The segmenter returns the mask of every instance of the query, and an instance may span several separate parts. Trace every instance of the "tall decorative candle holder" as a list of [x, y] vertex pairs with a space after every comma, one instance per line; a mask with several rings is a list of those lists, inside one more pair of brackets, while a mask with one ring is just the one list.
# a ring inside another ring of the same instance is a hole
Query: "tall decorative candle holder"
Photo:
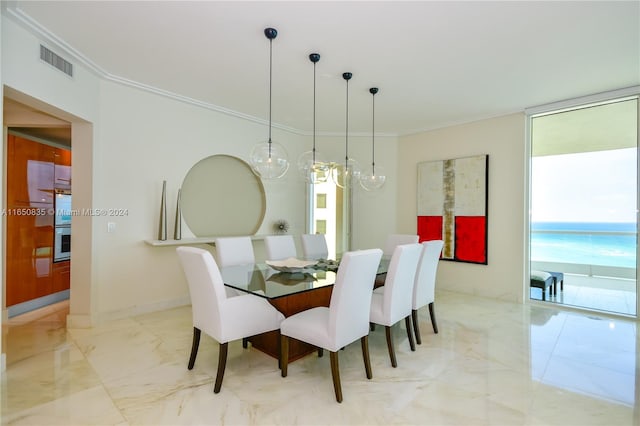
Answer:
[[162, 190], [160, 212], [160, 216], [158, 234], [158, 239], [163, 241], [167, 239], [167, 215], [166, 192], [166, 180], [164, 180]]
[[181, 224], [182, 220], [181, 213], [181, 189], [178, 189], [177, 198], [174, 229], [174, 239], [176, 240], [180, 240], [181, 238]]

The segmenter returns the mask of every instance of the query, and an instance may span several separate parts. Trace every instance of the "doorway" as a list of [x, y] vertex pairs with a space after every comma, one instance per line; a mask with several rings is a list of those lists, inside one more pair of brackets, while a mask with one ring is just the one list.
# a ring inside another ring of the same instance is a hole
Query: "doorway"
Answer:
[[587, 103], [530, 115], [529, 122], [531, 147], [530, 156], [530, 221], [529, 238], [531, 299], [569, 306], [632, 316], [637, 316], [638, 194], [638, 96], [628, 96]]
[[[56, 124], [62, 123], [70, 128], [74, 146], [72, 157], [74, 165], [74, 181], [72, 187], [74, 194], [73, 205], [93, 207], [93, 165], [94, 131], [92, 123], [52, 105], [10, 87], [4, 85], [3, 112], [3, 139], [5, 143], [5, 154], [8, 127], [29, 128], [31, 132], [42, 128], [52, 132], [60, 131]], [[74, 237], [71, 245], [74, 256], [74, 265], [70, 275], [70, 288], [68, 302], [55, 303], [62, 327], [83, 328], [92, 327], [96, 321], [96, 315], [92, 302], [95, 289], [93, 274], [93, 236], [92, 232], [93, 218], [89, 216], [75, 216], [73, 225]], [[12, 352], [14, 348], [7, 344], [7, 335], [3, 333], [1, 346], [0, 371], [10, 367], [6, 362], [8, 350]], [[6, 278], [3, 277], [1, 295], [2, 316], [0, 322], [3, 326], [3, 331], [7, 331], [2, 318], [7, 318], [5, 294], [6, 288]], [[26, 106], [27, 112], [17, 110], [7, 103], [17, 103]], [[6, 254], [6, 233], [3, 233], [3, 261]], [[7, 176], [6, 157], [3, 174], [6, 183]], [[3, 194], [3, 208], [7, 209], [5, 192]], [[3, 229], [6, 230], [6, 215], [3, 224]], [[39, 315], [42, 310], [38, 309], [33, 315]]]

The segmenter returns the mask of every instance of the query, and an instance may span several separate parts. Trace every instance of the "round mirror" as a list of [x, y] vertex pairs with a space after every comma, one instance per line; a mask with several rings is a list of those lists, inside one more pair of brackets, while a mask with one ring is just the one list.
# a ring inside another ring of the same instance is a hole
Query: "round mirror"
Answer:
[[196, 237], [221, 236], [252, 235], [256, 233], [263, 221], [266, 209], [266, 199], [263, 185], [261, 181], [253, 172], [250, 166], [241, 159], [226, 155], [215, 155], [205, 158], [194, 165], [186, 175], [181, 188], [181, 206], [183, 218]]

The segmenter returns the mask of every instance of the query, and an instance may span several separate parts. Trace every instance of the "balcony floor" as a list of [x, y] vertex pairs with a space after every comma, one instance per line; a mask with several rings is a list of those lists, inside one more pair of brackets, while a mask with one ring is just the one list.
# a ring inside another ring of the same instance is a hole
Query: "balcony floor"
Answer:
[[[564, 273], [564, 288], [561, 292], [559, 285], [555, 296], [547, 294], [546, 298], [547, 302], [565, 305], [635, 316], [637, 311], [636, 302], [636, 280], [628, 279], [590, 276]], [[533, 288], [530, 291], [530, 297], [541, 301], [541, 289]]]

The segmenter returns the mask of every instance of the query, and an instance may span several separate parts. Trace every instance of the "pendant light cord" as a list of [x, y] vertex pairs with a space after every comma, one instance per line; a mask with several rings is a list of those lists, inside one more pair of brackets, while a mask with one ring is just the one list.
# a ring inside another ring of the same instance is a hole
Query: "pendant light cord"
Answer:
[[270, 38], [270, 46], [269, 77], [269, 135], [268, 139], [269, 149], [269, 158], [271, 158], [271, 150], [272, 138], [271, 134], [272, 126], [272, 43], [274, 39]]
[[375, 93], [371, 95], [373, 99], [372, 106], [373, 104], [372, 113], [372, 175], [375, 176]]
[[316, 62], [314, 62], [313, 73], [313, 143], [312, 156], [313, 164], [315, 167], [316, 159]]
[[348, 133], [349, 111], [349, 79], [346, 79], [346, 119], [345, 142], [345, 173], [348, 169]]

